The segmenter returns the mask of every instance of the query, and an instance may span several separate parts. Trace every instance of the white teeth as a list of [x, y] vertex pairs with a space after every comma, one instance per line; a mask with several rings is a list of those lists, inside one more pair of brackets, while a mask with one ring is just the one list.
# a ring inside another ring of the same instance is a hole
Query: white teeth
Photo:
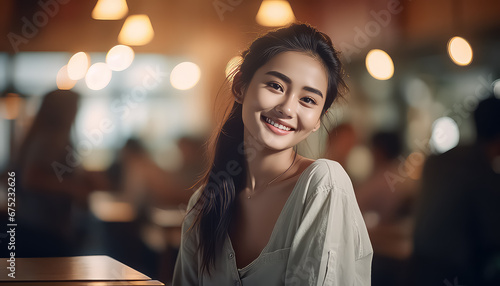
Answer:
[[275, 126], [275, 127], [285, 131], [289, 131], [292, 129], [290, 128], [276, 123], [270, 119], [266, 117], [266, 122], [267, 122], [272, 125]]

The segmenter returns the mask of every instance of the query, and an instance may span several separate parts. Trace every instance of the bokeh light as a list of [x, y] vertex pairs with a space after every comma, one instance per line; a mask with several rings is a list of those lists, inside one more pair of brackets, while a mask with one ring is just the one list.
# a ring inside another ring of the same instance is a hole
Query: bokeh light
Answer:
[[116, 45], [107, 52], [106, 59], [106, 63], [111, 70], [116, 71], [122, 71], [129, 67], [132, 63], [134, 59], [135, 55], [133, 50], [131, 47], [124, 45]]
[[200, 78], [201, 72], [199, 67], [195, 63], [189, 62], [183, 62], [175, 66], [171, 73], [170, 77], [170, 81], [173, 87], [180, 90], [186, 90], [191, 88], [196, 85]]
[[85, 75], [89, 67], [90, 63], [90, 57], [84, 52], [78, 52], [70, 58], [67, 67], [69, 79], [76, 80], [82, 79]]
[[453, 62], [458, 65], [463, 66], [467, 65], [471, 63], [473, 57], [473, 53], [472, 49], [470, 45], [464, 38], [458, 37], [454, 37], [448, 41], [448, 53]]
[[452, 118], [448, 117], [442, 117], [435, 120], [432, 126], [432, 133], [431, 138], [429, 143], [435, 153], [443, 153], [453, 148], [458, 145], [459, 139], [459, 131], [458, 126]]
[[366, 59], [366, 66], [368, 71], [370, 75], [376, 79], [381, 80], [385, 80], [389, 79], [393, 76], [394, 72], [394, 66], [393, 62], [391, 58], [385, 51], [378, 49], [373, 49], [367, 54]]
[[104, 88], [108, 85], [110, 81], [112, 76], [112, 72], [110, 68], [105, 63], [99, 62], [101, 63], [96, 63], [91, 66], [88, 70], [85, 80], [88, 88], [92, 90], [100, 90]]
[[77, 81], [70, 78], [69, 77], [68, 72], [67, 65], [65, 65], [57, 72], [56, 82], [58, 89], [63, 90], [68, 90], [72, 89], [75, 85]]

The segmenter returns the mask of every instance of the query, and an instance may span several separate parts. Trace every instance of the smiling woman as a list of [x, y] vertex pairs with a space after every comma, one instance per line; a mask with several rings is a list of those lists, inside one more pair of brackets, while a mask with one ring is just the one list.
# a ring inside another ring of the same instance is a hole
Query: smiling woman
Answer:
[[370, 285], [371, 262], [373, 253], [366, 228], [357, 204], [351, 182], [344, 170], [337, 162], [325, 159], [312, 160], [297, 154], [296, 145], [320, 128], [324, 114], [345, 88], [342, 65], [329, 37], [306, 24], [293, 24], [257, 38], [242, 55], [243, 61], [233, 76], [232, 90], [234, 101], [231, 111], [211, 139], [209, 165], [188, 205], [188, 213], [183, 224], [181, 246], [174, 273], [173, 285]]

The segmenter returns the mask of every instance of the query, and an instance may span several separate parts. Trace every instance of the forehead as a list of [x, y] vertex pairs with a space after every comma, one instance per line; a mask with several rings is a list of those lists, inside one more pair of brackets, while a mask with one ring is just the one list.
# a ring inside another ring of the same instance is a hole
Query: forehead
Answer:
[[327, 70], [319, 59], [313, 57], [309, 54], [301, 52], [287, 51], [288, 52], [283, 52], [273, 57], [256, 72], [264, 75], [269, 71], [277, 71], [284, 74], [291, 79], [293, 84], [295, 84], [313, 87], [322, 91], [324, 95], [326, 93], [328, 82]]

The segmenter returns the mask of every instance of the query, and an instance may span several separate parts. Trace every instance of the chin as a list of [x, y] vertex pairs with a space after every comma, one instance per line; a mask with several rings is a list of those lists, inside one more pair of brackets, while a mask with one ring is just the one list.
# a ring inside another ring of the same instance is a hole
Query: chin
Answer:
[[[263, 133], [261, 137], [261, 141], [265, 147], [273, 150], [278, 151], [285, 150], [291, 148], [297, 144], [293, 142], [291, 142], [289, 138], [282, 138], [287, 136], [275, 136], [264, 130], [264, 135]], [[293, 134], [288, 134], [291, 135]]]

